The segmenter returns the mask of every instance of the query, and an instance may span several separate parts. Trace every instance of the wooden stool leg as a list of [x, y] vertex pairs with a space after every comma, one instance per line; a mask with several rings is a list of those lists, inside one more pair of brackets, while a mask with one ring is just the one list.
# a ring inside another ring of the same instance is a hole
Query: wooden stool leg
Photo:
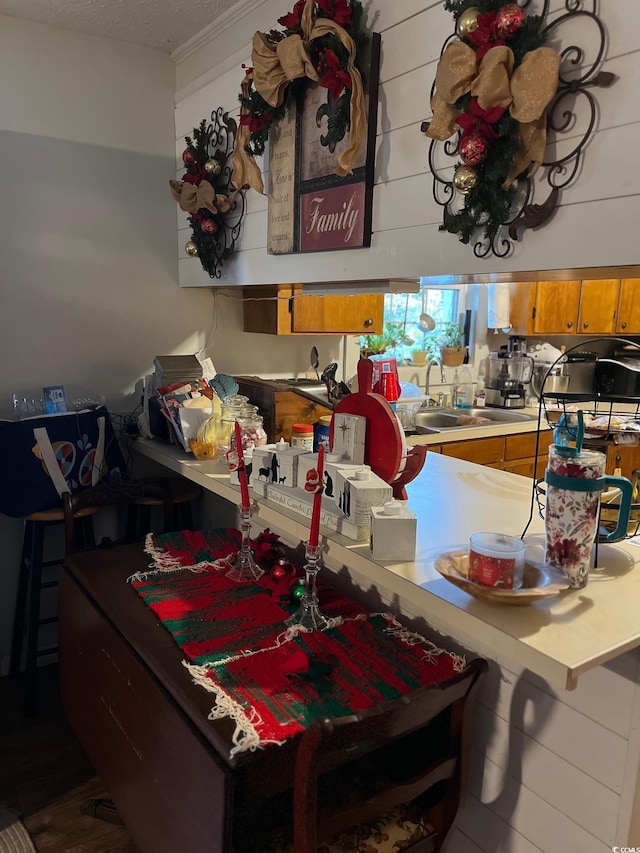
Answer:
[[192, 501], [187, 501], [176, 506], [178, 516], [179, 528], [183, 529], [194, 530], [193, 513]]
[[44, 524], [34, 523], [32, 540], [27, 625], [27, 645], [25, 683], [25, 687], [23, 699], [23, 712], [25, 716], [32, 714], [35, 708], [35, 695], [38, 642], [40, 614], [40, 605], [44, 540]]
[[10, 676], [15, 677], [19, 674], [20, 670], [22, 648], [26, 613], [27, 598], [31, 560], [31, 556], [33, 552], [33, 538], [34, 526], [33, 522], [25, 520], [24, 524], [23, 541], [19, 573], [19, 580], [12, 637], [10, 663]]

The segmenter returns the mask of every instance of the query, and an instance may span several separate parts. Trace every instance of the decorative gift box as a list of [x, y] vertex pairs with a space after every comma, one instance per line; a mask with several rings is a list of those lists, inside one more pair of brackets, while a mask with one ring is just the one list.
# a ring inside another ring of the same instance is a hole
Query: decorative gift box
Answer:
[[389, 501], [385, 505], [371, 507], [370, 549], [373, 559], [383, 562], [409, 562], [415, 560], [417, 521], [415, 514], [403, 504], [397, 501]]
[[361, 466], [354, 470], [337, 466], [333, 486], [334, 494], [333, 498], [339, 509], [357, 525], [365, 524], [369, 521], [371, 507], [380, 506], [391, 500], [393, 492], [391, 486], [375, 474], [366, 466]]
[[289, 488], [295, 487], [297, 480], [298, 457], [309, 452], [302, 449], [277, 444], [254, 449], [252, 460], [252, 479], [251, 484], [254, 489], [262, 492], [265, 485], [272, 484]]

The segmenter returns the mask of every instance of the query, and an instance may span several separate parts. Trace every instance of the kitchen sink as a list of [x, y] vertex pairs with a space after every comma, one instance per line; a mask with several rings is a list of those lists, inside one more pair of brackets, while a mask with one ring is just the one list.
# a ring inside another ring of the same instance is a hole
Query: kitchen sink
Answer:
[[[422, 410], [415, 413], [415, 433], [420, 434], [438, 433], [443, 431], [490, 426], [496, 423], [510, 423], [529, 422], [535, 419], [532, 415], [507, 409], [478, 408], [462, 409], [436, 408], [438, 409]], [[470, 424], [466, 422], [458, 423], [461, 416], [486, 419], [487, 423], [475, 424]]]

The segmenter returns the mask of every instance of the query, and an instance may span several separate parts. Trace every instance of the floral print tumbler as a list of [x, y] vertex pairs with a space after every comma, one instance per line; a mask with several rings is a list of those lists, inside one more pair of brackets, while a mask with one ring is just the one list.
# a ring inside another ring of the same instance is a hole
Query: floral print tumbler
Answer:
[[[574, 589], [586, 586], [591, 560], [591, 553], [598, 525], [600, 497], [605, 469], [606, 459], [604, 454], [592, 451], [582, 451], [569, 457], [565, 449], [552, 445], [549, 449], [547, 472], [552, 475], [547, 479], [545, 508], [546, 562], [562, 571]], [[576, 480], [574, 491], [565, 479], [563, 486], [553, 485], [554, 476]]]

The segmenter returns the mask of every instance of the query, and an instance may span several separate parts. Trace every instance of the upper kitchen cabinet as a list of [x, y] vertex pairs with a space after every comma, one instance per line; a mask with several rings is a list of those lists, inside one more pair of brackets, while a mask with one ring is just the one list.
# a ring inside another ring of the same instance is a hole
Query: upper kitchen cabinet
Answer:
[[303, 295], [301, 284], [250, 287], [243, 290], [243, 331], [277, 335], [334, 334], [338, 335], [381, 334], [383, 329], [384, 299], [383, 294], [362, 294], [351, 296], [334, 295], [318, 296]]
[[511, 283], [511, 321], [513, 332], [529, 335], [612, 335], [624, 332], [631, 334], [640, 332], [640, 279], [584, 279], [586, 280], [522, 282]]
[[616, 333], [616, 320], [620, 290], [620, 279], [601, 279], [599, 280], [583, 280], [581, 284], [580, 297], [580, 306], [577, 333], [590, 335], [597, 334], [607, 335]]
[[511, 284], [511, 323], [513, 332], [527, 335], [550, 334], [563, 335], [575, 333], [578, 321], [580, 300], [580, 280], [560, 281], [517, 282]]
[[636, 335], [640, 333], [640, 279], [635, 278], [631, 279], [623, 279], [620, 284], [620, 295], [616, 326], [616, 333], [624, 335]]

